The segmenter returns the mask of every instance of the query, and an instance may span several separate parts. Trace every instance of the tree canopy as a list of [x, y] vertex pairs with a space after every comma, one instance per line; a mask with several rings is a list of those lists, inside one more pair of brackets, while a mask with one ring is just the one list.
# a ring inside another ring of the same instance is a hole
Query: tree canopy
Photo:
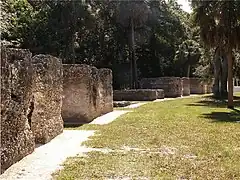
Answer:
[[[213, 58], [212, 48], [217, 44], [226, 44], [229, 38], [233, 48], [237, 48], [239, 37], [239, 31], [236, 24], [239, 24], [239, 0], [231, 1], [230, 14], [225, 11], [219, 14], [219, 8], [225, 9], [228, 4], [221, 1], [193, 1], [192, 6], [194, 10], [192, 15], [182, 10], [176, 0], [144, 0], [136, 1], [132, 0], [124, 1], [117, 1], [107, 0], [97, 1], [93, 0], [45, 1], [22, 0], [0, 0], [2, 9], [1, 18], [2, 23], [1, 30], [2, 34], [1, 39], [10, 42], [11, 46], [30, 49], [33, 54], [50, 54], [62, 58], [64, 63], [84, 63], [101, 67], [107, 67], [113, 69], [114, 77], [114, 87], [119, 88], [124, 82], [128, 86], [137, 86], [137, 82], [140, 77], [177, 76], [204, 76], [208, 73], [211, 77], [211, 62]], [[228, 13], [233, 18], [230, 24], [223, 28], [223, 24], [227, 22]], [[233, 38], [227, 35], [229, 33], [235, 36]], [[236, 76], [239, 70], [236, 65]], [[236, 58], [235, 65], [240, 61]], [[126, 76], [126, 80], [123, 78], [117, 78]], [[231, 27], [231, 32], [227, 27]], [[234, 54], [238, 54], [237, 49]]]

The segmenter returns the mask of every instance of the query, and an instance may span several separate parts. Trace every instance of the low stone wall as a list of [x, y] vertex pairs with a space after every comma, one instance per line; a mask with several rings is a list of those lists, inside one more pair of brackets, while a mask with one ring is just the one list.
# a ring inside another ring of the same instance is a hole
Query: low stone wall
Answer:
[[208, 86], [208, 83], [203, 80], [204, 79], [198, 78], [190, 78], [190, 90], [191, 94], [207, 94], [209, 91], [210, 90]]
[[207, 89], [207, 93], [213, 93], [213, 92], [214, 78], [213, 78], [209, 80]]
[[34, 138], [33, 134], [30, 129], [30, 120], [31, 122], [29, 111], [30, 104], [32, 91], [32, 77], [33, 71], [31, 63], [31, 54], [28, 50], [12, 49], [6, 49], [3, 47], [1, 47], [1, 148], [1, 173], [5, 170], [10, 166], [20, 160], [27, 155], [33, 152], [35, 147]]
[[165, 98], [165, 94], [163, 89], [156, 89], [157, 93], [157, 99], [164, 99]]
[[61, 116], [62, 96], [62, 90], [63, 92], [62, 83], [62, 65], [61, 60], [52, 56], [48, 55], [38, 55], [33, 57], [32, 61], [34, 70], [34, 77], [33, 96], [31, 112], [32, 113], [31, 122], [31, 129], [34, 134], [36, 143], [47, 143], [56, 136], [63, 132], [63, 121]]
[[150, 101], [158, 99], [160, 99], [164, 98], [164, 94], [163, 90], [159, 89], [132, 89], [128, 90], [114, 90], [113, 97], [114, 100], [117, 101]]
[[145, 78], [141, 80], [140, 85], [141, 83], [141, 88], [146, 89], [163, 89], [164, 91], [165, 97], [178, 97], [182, 95], [182, 85], [181, 78], [177, 77], [159, 77], [157, 78]]
[[63, 67], [63, 98], [62, 115], [65, 124], [79, 124], [91, 122], [95, 118], [101, 115], [101, 114], [109, 112], [113, 110], [112, 87], [112, 74], [111, 70], [106, 69], [102, 69], [98, 70], [97, 68], [91, 66], [85, 65], [78, 65], [64, 64]]
[[187, 77], [183, 77], [182, 80], [182, 95], [185, 96], [189, 96], [190, 94], [190, 79]]

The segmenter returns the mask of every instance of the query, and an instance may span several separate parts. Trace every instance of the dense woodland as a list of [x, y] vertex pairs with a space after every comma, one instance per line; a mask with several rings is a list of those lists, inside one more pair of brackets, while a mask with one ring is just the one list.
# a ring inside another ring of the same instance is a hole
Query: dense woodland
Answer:
[[[115, 88], [119, 88], [124, 85], [138, 86], [138, 79], [145, 77], [174, 76], [202, 77], [206, 78], [213, 77], [213, 62], [217, 54], [222, 52], [229, 47], [227, 42], [230, 38], [232, 44], [231, 49], [233, 56], [234, 72], [233, 76], [236, 77], [240, 75], [240, 55], [237, 50], [240, 39], [239, 27], [240, 21], [240, 4], [238, 0], [226, 1], [196, 1], [190, 2], [193, 8], [193, 13], [190, 14], [182, 10], [175, 0], [137, 0], [119, 1], [105, 0], [97, 1], [93, 0], [63, 1], [51, 0], [53, 1], [35, 0], [1, 0], [1, 19], [2, 23], [1, 28], [1, 41], [10, 46], [30, 49], [33, 54], [50, 54], [61, 58], [64, 63], [84, 63], [100, 67], [107, 67], [113, 70]], [[225, 10], [223, 19], [217, 13]], [[229, 19], [232, 19], [231, 24], [227, 24]]]

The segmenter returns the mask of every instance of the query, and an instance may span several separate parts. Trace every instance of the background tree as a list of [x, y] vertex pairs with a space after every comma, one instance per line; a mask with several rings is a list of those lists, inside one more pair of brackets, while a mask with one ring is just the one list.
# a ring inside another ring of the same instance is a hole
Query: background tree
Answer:
[[100, 68], [105, 67], [113, 69], [113, 82], [114, 88], [122, 88], [137, 87], [137, 82], [140, 78], [147, 77], [174, 76], [196, 76], [195, 72], [199, 65], [205, 65], [202, 60], [203, 54], [201, 53], [200, 61], [196, 64], [191, 66], [191, 70], [188, 74], [186, 68], [182, 68], [184, 63], [180, 66], [174, 57], [180, 52], [186, 52], [184, 62], [188, 59], [192, 59], [200, 46], [196, 28], [192, 24], [190, 20], [190, 15], [182, 10], [175, 0], [166, 1], [164, 0], [133, 1], [135, 0], [121, 1], [111, 1], [107, 0], [97, 1], [93, 0], [77, 1], [55, 1], [13, 0], [2, 0], [5, 4], [4, 12], [8, 20], [3, 34], [0, 39], [12, 42], [13, 46], [19, 45], [18, 47], [30, 49], [33, 54], [50, 54], [61, 58], [64, 63], [83, 63], [96, 66]]
[[211, 47], [219, 47], [224, 49], [227, 55], [228, 63], [228, 107], [233, 109], [233, 59], [233, 50], [239, 46], [240, 42], [240, 9], [239, 11], [240, 6], [240, 2], [237, 0], [233, 0], [231, 1], [192, 1], [192, 6], [194, 10], [195, 21], [200, 27], [200, 32], [201, 38], [205, 44]]

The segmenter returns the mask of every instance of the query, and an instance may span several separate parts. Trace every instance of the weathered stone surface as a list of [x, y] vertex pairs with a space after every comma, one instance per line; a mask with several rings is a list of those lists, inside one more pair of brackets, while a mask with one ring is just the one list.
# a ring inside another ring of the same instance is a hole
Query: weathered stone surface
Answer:
[[185, 96], [189, 96], [190, 94], [190, 79], [187, 77], [183, 77], [182, 80], [182, 95]]
[[156, 78], [143, 78], [140, 83], [141, 84], [141, 88], [146, 89], [163, 89], [164, 91], [165, 97], [177, 97], [181, 96], [182, 92], [181, 78], [177, 77], [160, 77]]
[[191, 94], [204, 94], [208, 93], [208, 83], [203, 80], [204, 79], [198, 78], [190, 78], [190, 90]]
[[63, 75], [64, 79], [63, 82], [63, 92], [64, 96], [63, 98], [62, 115], [65, 124], [79, 124], [86, 123], [91, 121], [102, 114], [112, 111], [113, 107], [112, 92], [112, 74], [110, 70], [102, 69], [98, 70], [97, 68], [91, 66], [80, 64], [82, 65], [69, 65], [65, 64], [67, 65], [63, 65]]
[[109, 69], [103, 68], [98, 70], [99, 78], [99, 84], [100, 102], [100, 114], [105, 114], [109, 112], [113, 111], [113, 95], [112, 78], [112, 71]]
[[213, 93], [214, 79], [213, 77], [212, 79], [210, 79], [207, 85], [208, 85], [207, 89], [207, 93]]
[[157, 99], [164, 99], [165, 95], [164, 90], [162, 89], [153, 89], [157, 91]]
[[31, 54], [28, 50], [12, 49], [7, 49], [3, 47], [1, 49], [1, 172], [7, 169], [7, 168], [27, 155], [33, 152], [35, 145], [34, 141], [34, 137], [30, 129], [30, 125], [29, 125], [31, 118], [30, 119], [29, 109], [32, 90], [32, 76], [33, 72], [31, 62]]
[[47, 143], [56, 136], [63, 132], [63, 121], [61, 116], [62, 96], [63, 89], [62, 86], [63, 81], [62, 80], [62, 65], [61, 60], [52, 56], [48, 55], [37, 55], [32, 58], [33, 67], [34, 71], [33, 96], [31, 110], [32, 115], [31, 120], [31, 128], [34, 134], [36, 143]]
[[157, 90], [155, 89], [131, 89], [129, 90], [114, 90], [113, 97], [114, 100], [117, 101], [148, 101], [155, 100], [157, 99], [159, 95]]

